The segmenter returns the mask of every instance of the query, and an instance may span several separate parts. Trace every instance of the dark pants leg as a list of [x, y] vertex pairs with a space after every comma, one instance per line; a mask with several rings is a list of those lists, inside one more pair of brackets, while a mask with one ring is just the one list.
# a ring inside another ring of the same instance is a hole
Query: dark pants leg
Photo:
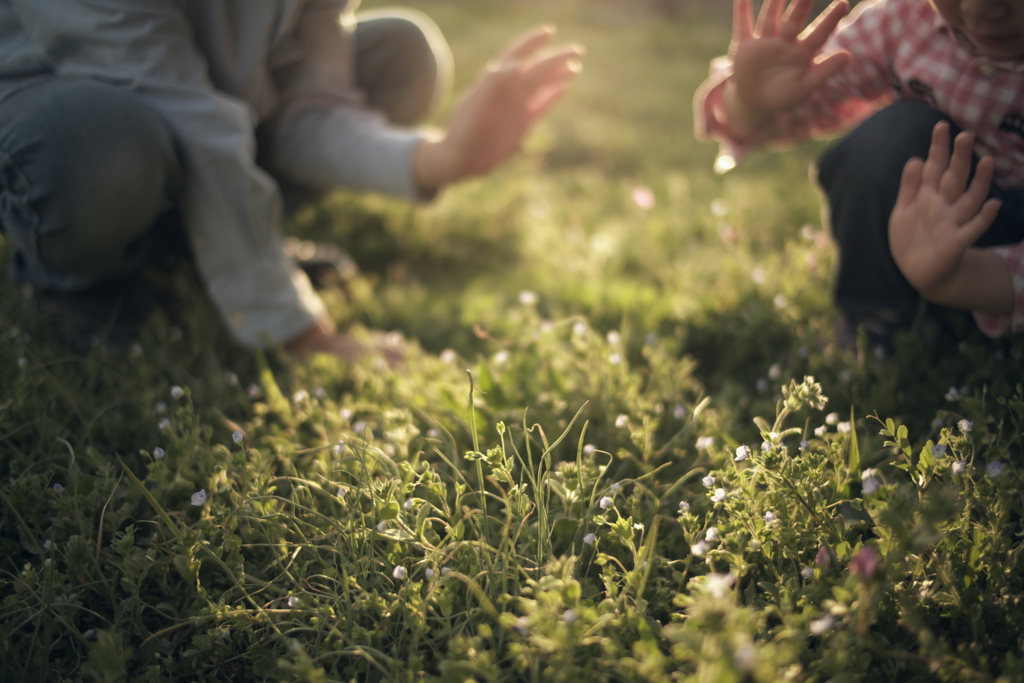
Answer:
[[42, 291], [78, 291], [134, 272], [146, 261], [151, 243], [151, 226], [176, 198], [181, 181], [181, 170], [170, 128], [158, 113], [123, 89], [80, 78], [55, 78], [27, 88], [0, 102], [0, 226], [14, 244], [9, 276]]
[[[839, 251], [838, 271], [834, 285], [835, 302], [852, 322], [880, 315], [888, 322], [909, 325], [919, 308], [920, 297], [899, 271], [891, 255], [888, 240], [888, 221], [896, 201], [903, 167], [913, 157], [927, 158], [933, 126], [948, 117], [926, 104], [905, 102], [890, 106], [870, 117], [844, 139], [827, 151], [819, 161], [817, 178], [827, 200], [826, 210]], [[1003, 202], [998, 219], [976, 244], [987, 247], [1024, 241], [1024, 197], [1020, 191], [1005, 190], [993, 184], [990, 194]], [[953, 136], [960, 130], [952, 125]]]

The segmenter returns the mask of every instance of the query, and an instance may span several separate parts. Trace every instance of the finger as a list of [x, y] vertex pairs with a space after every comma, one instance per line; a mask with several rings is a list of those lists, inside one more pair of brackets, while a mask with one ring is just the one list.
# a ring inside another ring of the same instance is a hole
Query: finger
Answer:
[[949, 124], [943, 120], [934, 127], [928, 155], [923, 171], [922, 183], [938, 189], [942, 175], [948, 167], [950, 151], [949, 136]]
[[529, 93], [553, 80], [556, 80], [575, 77], [582, 69], [582, 64], [580, 60], [584, 52], [579, 46], [572, 46], [546, 56], [527, 66], [523, 72], [523, 84]]
[[751, 0], [734, 0], [733, 27], [732, 40], [733, 44], [737, 44], [751, 37], [754, 29], [753, 22]]
[[992, 181], [994, 176], [994, 160], [990, 157], [985, 157], [979, 161], [974, 176], [966, 190], [956, 200], [954, 207], [954, 212], [957, 222], [963, 224], [973, 217], [988, 198]]
[[894, 210], [911, 205], [916, 200], [917, 194], [921, 186], [923, 165], [924, 161], [916, 157], [909, 160], [905, 166], [901, 175], [901, 181]]
[[806, 23], [812, 7], [813, 0], [794, 0], [790, 5], [782, 16], [780, 30], [780, 35], [783, 39], [791, 41], [797, 38]]
[[845, 51], [836, 51], [819, 57], [803, 75], [800, 82], [804, 93], [809, 94], [818, 88], [827, 80], [846, 67], [851, 61], [852, 55]]
[[764, 0], [759, 14], [755, 31], [758, 36], [773, 36], [778, 35], [779, 29], [779, 23], [783, 8], [786, 0]]
[[814, 52], [820, 50], [835, 30], [838, 24], [849, 12], [849, 4], [844, 0], [840, 0], [834, 3], [811, 24], [803, 34], [799, 42]]
[[954, 202], [963, 194], [970, 174], [974, 142], [974, 136], [967, 132], [961, 132], [955, 139], [953, 145], [953, 152], [947, 170], [943, 173], [940, 183], [940, 191], [947, 200]]
[[556, 34], [556, 29], [552, 26], [541, 26], [530, 31], [523, 35], [506, 50], [499, 58], [497, 62], [499, 67], [505, 67], [527, 58], [552, 40]]
[[986, 201], [978, 212], [957, 234], [960, 246], [963, 250], [974, 244], [991, 226], [997, 217], [1002, 204], [1000, 200], [992, 199]]
[[528, 107], [529, 115], [529, 119], [528, 128], [533, 126], [534, 122], [544, 116], [564, 95], [568, 91], [569, 83], [561, 83], [541, 90], [530, 102]]

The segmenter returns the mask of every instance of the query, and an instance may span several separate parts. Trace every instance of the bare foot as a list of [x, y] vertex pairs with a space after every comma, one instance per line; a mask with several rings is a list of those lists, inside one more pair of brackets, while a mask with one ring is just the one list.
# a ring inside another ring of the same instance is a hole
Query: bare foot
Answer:
[[332, 322], [322, 319], [284, 346], [285, 350], [299, 360], [303, 360], [317, 353], [326, 353], [348, 362], [356, 362], [372, 355], [379, 354], [390, 367], [398, 367], [404, 364], [405, 358], [400, 346], [400, 341], [396, 336], [376, 334], [372, 335], [370, 343], [364, 343], [351, 334], [337, 332]]

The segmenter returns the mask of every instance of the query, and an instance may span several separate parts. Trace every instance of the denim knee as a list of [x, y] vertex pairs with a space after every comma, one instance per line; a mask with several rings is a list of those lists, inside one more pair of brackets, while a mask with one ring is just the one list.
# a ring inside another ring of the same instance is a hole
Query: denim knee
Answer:
[[356, 55], [355, 66], [358, 85], [366, 92], [368, 104], [384, 112], [390, 121], [399, 125], [411, 125], [422, 121], [441, 100], [447, 96], [451, 86], [453, 71], [451, 52], [440, 30], [428, 16], [412, 10], [387, 10], [360, 13], [355, 31]]
[[149, 226], [175, 201], [181, 181], [181, 168], [170, 127], [157, 112], [125, 90], [85, 79], [55, 78], [19, 92], [0, 103], [0, 224], [15, 244], [11, 276], [42, 289], [78, 289], [138, 269], [146, 257]]

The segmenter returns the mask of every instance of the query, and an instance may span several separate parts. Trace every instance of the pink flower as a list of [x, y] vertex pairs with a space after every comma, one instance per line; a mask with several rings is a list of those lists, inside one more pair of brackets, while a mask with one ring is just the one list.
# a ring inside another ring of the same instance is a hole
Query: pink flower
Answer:
[[655, 207], [656, 201], [655, 196], [652, 190], [645, 186], [635, 186], [632, 191], [632, 199], [635, 205], [640, 209], [644, 211], [650, 211]]
[[867, 581], [874, 575], [878, 568], [879, 560], [879, 555], [871, 546], [862, 546], [851, 562], [850, 565], [850, 570], [858, 576], [863, 581]]

